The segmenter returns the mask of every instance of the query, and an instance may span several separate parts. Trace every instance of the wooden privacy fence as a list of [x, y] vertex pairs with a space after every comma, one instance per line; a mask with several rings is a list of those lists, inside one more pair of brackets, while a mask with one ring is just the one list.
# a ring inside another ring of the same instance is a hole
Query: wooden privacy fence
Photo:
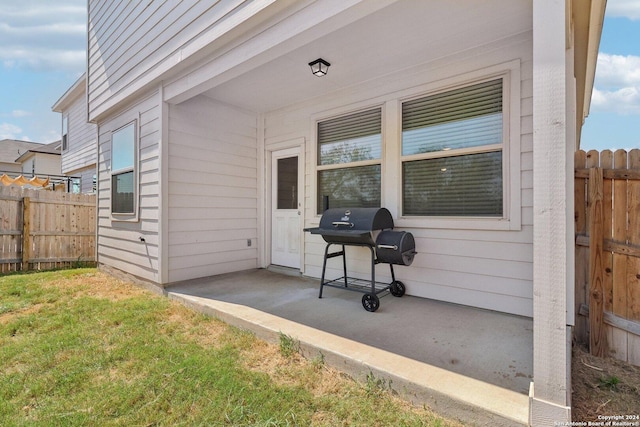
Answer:
[[12, 186], [0, 186], [0, 273], [15, 271], [40, 270], [69, 267], [81, 264], [95, 264], [96, 224], [96, 195], [85, 195], [30, 189]]
[[609, 355], [636, 365], [640, 365], [640, 150], [634, 149], [628, 153], [624, 150], [610, 151], [578, 151], [575, 155], [575, 221], [576, 243], [576, 339], [589, 343], [591, 353], [600, 356]]

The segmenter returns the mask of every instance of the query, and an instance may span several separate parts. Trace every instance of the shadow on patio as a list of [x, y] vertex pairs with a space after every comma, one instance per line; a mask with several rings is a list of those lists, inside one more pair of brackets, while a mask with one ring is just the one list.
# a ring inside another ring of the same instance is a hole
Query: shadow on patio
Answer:
[[[526, 421], [526, 408], [508, 408], [513, 405], [520, 406], [528, 401], [527, 393], [532, 373], [532, 321], [526, 318], [409, 296], [398, 298], [388, 295], [381, 298], [380, 307], [375, 313], [365, 312], [360, 301], [362, 294], [333, 288], [325, 288], [322, 299], [318, 298], [319, 280], [265, 270], [253, 270], [177, 283], [165, 290], [169, 296], [226, 321], [235, 318], [242, 320], [229, 323], [255, 330], [254, 326], [271, 328], [273, 332], [283, 332], [319, 349], [321, 353], [332, 352], [330, 341], [332, 335], [344, 338], [346, 345], [341, 351], [353, 360], [343, 364], [359, 365], [364, 375], [373, 367], [389, 370], [367, 359], [366, 354], [380, 349], [383, 356], [379, 363], [415, 365], [419, 372], [433, 366], [437, 375], [430, 381], [460, 384], [437, 385], [434, 392], [439, 393], [438, 387], [452, 387], [452, 392], [458, 394], [461, 388], [471, 391], [471, 399], [488, 400], [492, 405], [505, 406], [511, 421]], [[280, 323], [281, 319], [314, 329], [288, 329]], [[497, 391], [504, 392], [510, 401], [500, 403]], [[390, 355], [400, 355], [400, 359], [389, 359]], [[408, 373], [410, 381], [419, 375]], [[261, 313], [272, 315], [265, 321]], [[329, 334], [316, 335], [315, 330]], [[481, 387], [472, 392], [474, 384]], [[488, 410], [496, 414], [501, 410]]]

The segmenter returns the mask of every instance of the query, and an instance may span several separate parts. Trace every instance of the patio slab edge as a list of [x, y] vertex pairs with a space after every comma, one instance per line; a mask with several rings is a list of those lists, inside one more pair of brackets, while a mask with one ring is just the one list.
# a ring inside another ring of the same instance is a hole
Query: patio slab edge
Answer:
[[415, 404], [426, 404], [438, 414], [476, 425], [528, 425], [529, 407], [529, 397], [525, 395], [370, 346], [282, 318], [242, 305], [173, 292], [166, 292], [167, 297], [199, 312], [218, 318], [231, 325], [252, 331], [259, 337], [277, 344], [281, 333], [299, 340], [304, 355], [311, 358], [321, 354], [327, 364], [347, 373], [360, 380], [364, 380], [370, 372], [377, 378], [386, 378], [394, 391]]

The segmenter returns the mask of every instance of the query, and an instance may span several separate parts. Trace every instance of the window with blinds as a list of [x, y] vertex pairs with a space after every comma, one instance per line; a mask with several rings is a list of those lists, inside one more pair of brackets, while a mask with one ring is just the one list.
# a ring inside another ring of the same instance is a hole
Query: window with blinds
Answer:
[[127, 125], [117, 130], [112, 133], [111, 156], [111, 212], [114, 214], [133, 214], [135, 211], [135, 198], [136, 196], [135, 173], [136, 128], [137, 121], [133, 121]]
[[[381, 124], [382, 116], [380, 107], [320, 122], [317, 127], [317, 186], [317, 211], [321, 214], [324, 207], [379, 207], [381, 202], [381, 155], [382, 149]], [[324, 205], [328, 200], [328, 206]]]
[[502, 78], [406, 102], [402, 106], [402, 160], [403, 216], [452, 216], [501, 217], [503, 213], [503, 83]]

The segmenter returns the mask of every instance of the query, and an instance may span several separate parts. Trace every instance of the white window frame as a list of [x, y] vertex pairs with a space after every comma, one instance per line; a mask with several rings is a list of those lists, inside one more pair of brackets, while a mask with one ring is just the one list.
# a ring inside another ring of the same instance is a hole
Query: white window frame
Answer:
[[[110, 143], [111, 155], [111, 168], [109, 176], [110, 181], [109, 190], [109, 195], [111, 219], [115, 221], [126, 221], [133, 222], [138, 221], [138, 200], [139, 196], [137, 171], [139, 139], [138, 119], [133, 119], [111, 131]], [[133, 165], [118, 169], [113, 169], [113, 135], [133, 124], [134, 135], [133, 148]], [[133, 207], [132, 212], [113, 212], [113, 178], [124, 173], [132, 172], [133, 178]]]
[[[385, 108], [383, 104], [377, 103], [359, 107], [340, 111], [330, 115], [324, 116], [320, 116], [313, 118], [313, 136], [314, 146], [312, 162], [315, 167], [313, 176], [314, 202], [314, 213], [318, 216], [322, 215], [319, 212], [322, 206], [318, 205], [318, 193], [319, 172], [327, 170], [344, 169], [376, 165], [380, 165], [380, 178], [381, 182], [380, 189], [380, 196], [381, 204], [384, 204], [383, 184], [384, 176], [384, 168], [383, 163], [385, 147]], [[381, 154], [378, 159], [364, 160], [346, 163], [341, 163], [322, 165], [319, 164], [318, 142], [318, 129], [319, 123], [330, 120], [373, 109], [379, 109], [381, 116]]]
[[69, 148], [69, 113], [65, 113], [62, 115], [61, 132], [61, 148], [62, 152], [67, 152]]
[[[504, 112], [505, 108], [504, 101], [506, 93], [505, 86], [505, 78], [501, 76], [497, 78], [491, 78], [478, 81], [471, 84], [436, 92], [403, 100], [401, 102], [401, 111], [405, 103], [426, 98], [436, 95], [449, 93], [458, 89], [464, 89], [479, 84], [500, 80], [501, 82], [502, 92], [501, 96], [502, 104], [501, 114], [503, 119], [502, 124], [502, 134], [500, 143], [489, 144], [453, 149], [446, 149], [421, 153], [405, 155], [401, 155], [401, 170], [404, 171], [405, 163], [409, 163], [417, 161], [460, 157], [477, 154], [495, 153], [500, 152], [502, 157], [502, 205], [502, 212], [501, 216], [481, 215], [463, 215], [459, 216], [451, 215], [426, 215], [406, 214], [404, 211], [404, 200], [402, 200], [401, 207], [403, 216], [408, 218], [413, 217], [436, 218], [479, 218], [504, 219], [507, 208], [504, 193], [504, 172], [508, 167], [508, 163], [504, 159], [504, 151], [506, 139], [508, 136], [504, 122]], [[404, 173], [401, 177], [403, 192], [401, 193], [404, 198]], [[401, 149], [404, 142], [404, 136], [401, 134]], [[400, 129], [405, 126], [401, 118]]]
[[[398, 163], [398, 174], [397, 193], [399, 194], [397, 212], [402, 213], [402, 164], [407, 161], [444, 157], [441, 152], [402, 156], [402, 103], [439, 93], [444, 93], [448, 91], [499, 78], [503, 78], [503, 135], [501, 147], [502, 155], [503, 189], [503, 212], [501, 217], [445, 216], [400, 216], [396, 222], [397, 227], [481, 230], [521, 230], [521, 157], [520, 106], [521, 100], [520, 77], [520, 61], [516, 60], [505, 64], [498, 65], [424, 86], [422, 91], [398, 98], [398, 144], [397, 149]], [[496, 144], [459, 150], [456, 154], [469, 154], [496, 151]]]

